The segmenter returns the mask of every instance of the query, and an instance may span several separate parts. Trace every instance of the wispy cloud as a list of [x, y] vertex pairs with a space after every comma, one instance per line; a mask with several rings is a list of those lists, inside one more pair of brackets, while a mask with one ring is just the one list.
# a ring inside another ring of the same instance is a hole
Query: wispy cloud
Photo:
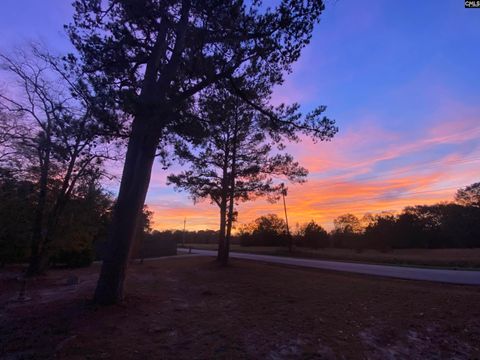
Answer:
[[[480, 163], [480, 129], [473, 120], [457, 118], [451, 121], [440, 121], [413, 139], [398, 133], [387, 131], [375, 122], [360, 122], [346, 130], [330, 143], [314, 144], [306, 139], [289, 147], [302, 164], [311, 170], [307, 184], [290, 186], [289, 194], [287, 198], [289, 217], [293, 223], [301, 223], [313, 219], [330, 228], [335, 217], [349, 211], [359, 215], [367, 212], [398, 211], [407, 205], [426, 204], [451, 200], [457, 188], [478, 180], [478, 167]], [[154, 188], [163, 193], [161, 197], [149, 196], [149, 201], [155, 211], [156, 228], [179, 228], [183, 223], [183, 218], [187, 216], [187, 227], [193, 229], [218, 227], [218, 212], [216, 206], [205, 202], [193, 206], [185, 194], [174, 193], [155, 183]], [[239, 223], [246, 223], [263, 214], [274, 213], [281, 215], [283, 210], [281, 204], [271, 204], [264, 200], [242, 204], [239, 208]], [[159, 175], [153, 179], [165, 179]]]

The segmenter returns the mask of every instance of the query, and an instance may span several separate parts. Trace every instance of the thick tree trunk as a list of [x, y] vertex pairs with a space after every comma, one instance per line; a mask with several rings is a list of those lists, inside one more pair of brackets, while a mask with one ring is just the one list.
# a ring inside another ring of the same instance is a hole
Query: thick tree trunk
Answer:
[[223, 261], [225, 250], [226, 227], [226, 213], [227, 209], [226, 196], [222, 196], [222, 198], [220, 206], [220, 222], [219, 239], [217, 257], [217, 261], [223, 263]]
[[58, 224], [63, 211], [68, 200], [61, 195], [57, 200], [57, 201], [53, 209], [48, 213], [46, 225], [43, 226], [41, 244], [36, 260], [37, 260], [35, 265], [39, 274], [43, 274], [47, 271], [50, 264], [51, 248], [52, 243], [56, 235]]
[[29, 277], [41, 274], [44, 269], [45, 262], [42, 258], [43, 254], [42, 244], [43, 240], [44, 217], [45, 213], [47, 194], [47, 189], [50, 161], [50, 151], [47, 147], [43, 163], [40, 159], [41, 166], [40, 173], [38, 198], [35, 210], [35, 215], [32, 232], [31, 245], [31, 251], [29, 263], [26, 274]]
[[[55, 238], [58, 225], [60, 218], [67, 203], [69, 194], [64, 194], [59, 194], [56, 202], [52, 210], [47, 212], [45, 210], [45, 204], [43, 204], [43, 209], [41, 212], [39, 223], [41, 224], [38, 230], [34, 231], [35, 237], [38, 240], [32, 241], [32, 253], [36, 256], [32, 256], [30, 266], [33, 268], [30, 270], [32, 275], [45, 273], [48, 269], [51, 252], [51, 245], [54, 238]], [[45, 225], [44, 223], [44, 218], [47, 218]], [[33, 252], [33, 246], [35, 246], [35, 252]]]
[[227, 267], [229, 260], [229, 254], [230, 246], [231, 232], [233, 224], [233, 216], [235, 196], [235, 182], [236, 174], [237, 146], [238, 120], [236, 117], [234, 128], [232, 156], [231, 166], [231, 170], [229, 188], [229, 204], [227, 224], [227, 230], [225, 239], [224, 254], [222, 260], [222, 265]]
[[[223, 266], [227, 266], [229, 261], [229, 253], [230, 247], [231, 233], [233, 221], [233, 207], [231, 204], [229, 207], [227, 225], [226, 235], [225, 239], [224, 252], [222, 260], [222, 264]], [[233, 201], [232, 199], [229, 201]]]
[[151, 121], [137, 117], [134, 121], [127, 151], [118, 198], [114, 210], [107, 246], [107, 250], [103, 262], [100, 276], [95, 293], [94, 300], [97, 304], [108, 305], [121, 301], [124, 296], [124, 282], [130, 253], [137, 227], [137, 223], [143, 208], [149, 184], [159, 138], [158, 127], [153, 126]]
[[227, 137], [224, 152], [223, 166], [222, 173], [222, 189], [220, 203], [220, 222], [219, 239], [219, 243], [217, 257], [217, 261], [223, 264], [223, 260], [225, 253], [226, 225], [227, 208], [228, 186], [228, 178], [227, 180], [228, 172], [228, 163], [230, 150], [229, 137]]
[[222, 264], [223, 266], [227, 266], [229, 261], [229, 255], [231, 240], [231, 235], [233, 224], [234, 201], [235, 201], [234, 195], [235, 193], [235, 181], [233, 180], [231, 185], [232, 189], [230, 190], [229, 199], [229, 205], [227, 223], [227, 227], [225, 241], [224, 251], [224, 255], [222, 260]]

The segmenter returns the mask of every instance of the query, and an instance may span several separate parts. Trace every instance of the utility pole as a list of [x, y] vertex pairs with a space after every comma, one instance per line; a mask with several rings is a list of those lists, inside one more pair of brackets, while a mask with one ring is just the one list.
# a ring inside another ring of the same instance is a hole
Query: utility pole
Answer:
[[283, 183], [281, 185], [282, 190], [281, 191], [283, 199], [284, 211], [285, 215], [286, 227], [287, 235], [289, 243], [289, 252], [291, 253], [293, 249], [293, 239], [290, 233], [289, 228], [287, 212], [285, 197], [287, 191]]

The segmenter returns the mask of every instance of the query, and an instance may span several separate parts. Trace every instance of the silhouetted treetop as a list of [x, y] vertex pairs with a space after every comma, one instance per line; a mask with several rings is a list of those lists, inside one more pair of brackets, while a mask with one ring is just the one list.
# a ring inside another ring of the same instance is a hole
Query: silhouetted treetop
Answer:
[[334, 223], [335, 231], [342, 233], [361, 233], [362, 231], [362, 226], [360, 220], [353, 214], [348, 213], [348, 214], [341, 215], [334, 219]]
[[[254, 101], [250, 91], [241, 87], [244, 82], [238, 79], [260, 80], [265, 89], [271, 89], [273, 85], [282, 83], [284, 73], [290, 71], [291, 64], [298, 59], [302, 48], [309, 42], [313, 27], [324, 7], [321, 1], [282, 0], [276, 8], [265, 8], [259, 0], [245, 4], [241, 1], [205, 0], [162, 1], [144, 0], [116, 1], [78, 0], [74, 2], [75, 11], [73, 23], [66, 27], [73, 43], [81, 55], [83, 68], [98, 95], [107, 98], [124, 112], [158, 118], [157, 124], [161, 129], [172, 122], [176, 125], [195, 101], [192, 96], [219, 80], [228, 78], [245, 100]], [[298, 105], [290, 107], [264, 108], [266, 114], [273, 115], [296, 127], [316, 127], [318, 122], [312, 122], [325, 108], [319, 108], [300, 121]], [[74, 55], [69, 55], [70, 61], [75, 62]], [[323, 126], [329, 121], [325, 117]]]
[[456, 202], [462, 205], [480, 207], [480, 182], [477, 182], [463, 188], [461, 188], [456, 192], [455, 199]]

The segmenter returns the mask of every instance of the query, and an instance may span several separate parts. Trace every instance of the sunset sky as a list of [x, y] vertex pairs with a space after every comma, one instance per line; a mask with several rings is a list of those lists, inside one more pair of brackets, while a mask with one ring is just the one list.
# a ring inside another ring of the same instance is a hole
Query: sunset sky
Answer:
[[[323, 103], [328, 106], [328, 116], [337, 121], [340, 131], [331, 142], [314, 144], [307, 139], [289, 146], [288, 150], [310, 171], [308, 182], [302, 185], [290, 186], [287, 202], [291, 225], [313, 219], [331, 230], [334, 217], [349, 212], [358, 214], [400, 210], [406, 205], [425, 204], [452, 199], [456, 189], [480, 180], [480, 9], [464, 9], [464, 0], [386, 1], [327, 0], [325, 12], [310, 44], [284, 85], [275, 90], [273, 102], [300, 102], [305, 112]], [[72, 11], [68, 0], [2, 0], [0, 4], [0, 50], [6, 52], [31, 40], [40, 40], [58, 53], [72, 50], [62, 26], [70, 21]], [[208, 202], [193, 205], [187, 194], [176, 192], [165, 184], [165, 179], [175, 168], [165, 171], [156, 165], [146, 203], [155, 211], [154, 228], [182, 228], [186, 216], [188, 229], [216, 229], [218, 225], [218, 210]], [[239, 206], [239, 223], [245, 223], [263, 214], [274, 213], [283, 216], [282, 205], [259, 200]], [[115, 193], [117, 183], [107, 185]], [[120, 163], [115, 171], [121, 173]]]

